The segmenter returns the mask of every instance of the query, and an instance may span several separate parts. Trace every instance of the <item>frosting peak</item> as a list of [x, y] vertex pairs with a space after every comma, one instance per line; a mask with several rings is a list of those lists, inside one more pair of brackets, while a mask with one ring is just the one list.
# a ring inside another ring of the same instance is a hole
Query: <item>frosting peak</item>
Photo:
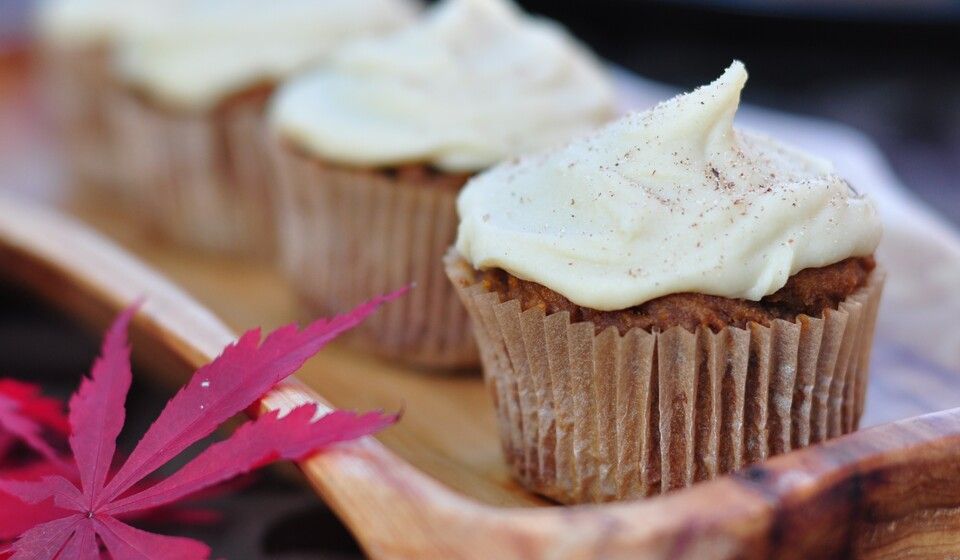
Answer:
[[417, 23], [387, 37], [356, 42], [339, 51], [327, 66], [284, 85], [273, 105], [273, 124], [281, 133], [309, 151], [333, 161], [360, 166], [385, 166], [412, 162], [429, 163], [450, 171], [477, 171], [530, 149], [541, 149], [598, 126], [616, 114], [614, 92], [603, 70], [586, 50], [555, 23], [528, 16], [508, 0], [446, 0], [436, 5]]
[[477, 268], [501, 267], [518, 277], [545, 285], [577, 304], [599, 310], [622, 310], [666, 294], [688, 292], [757, 300], [783, 287], [789, 276], [805, 268], [825, 266], [852, 256], [871, 255], [879, 241], [881, 226], [871, 202], [855, 193], [827, 162], [779, 144], [768, 138], [734, 129], [733, 120], [748, 73], [740, 62], [734, 62], [719, 79], [708, 85], [662, 103], [648, 111], [632, 114], [560, 149], [496, 167], [469, 182], [457, 200], [461, 221], [457, 243], [458, 251]]
[[740, 99], [740, 95], [748, 77], [744, 65], [739, 61], [734, 61], [731, 65], [720, 77], [710, 84], [699, 88], [685, 95], [681, 95], [662, 103], [653, 110], [642, 114], [645, 119], [644, 128], [648, 129], [652, 126], [658, 127], [661, 137], [677, 142], [680, 146], [699, 147], [698, 142], [705, 146], [714, 135], [719, 142], [727, 142], [732, 140], [733, 122]]

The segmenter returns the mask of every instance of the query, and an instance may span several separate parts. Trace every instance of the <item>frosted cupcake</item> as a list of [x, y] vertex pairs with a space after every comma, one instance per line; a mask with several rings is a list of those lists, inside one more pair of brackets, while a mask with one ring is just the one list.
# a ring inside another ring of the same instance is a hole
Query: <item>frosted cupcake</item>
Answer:
[[464, 310], [443, 274], [442, 257], [456, 233], [455, 197], [472, 174], [523, 152], [548, 146], [594, 128], [615, 115], [614, 96], [606, 75], [592, 56], [556, 23], [527, 16], [505, 0], [449, 0], [434, 7], [419, 23], [388, 37], [356, 43], [337, 53], [328, 66], [286, 84], [273, 102], [271, 119], [280, 178], [280, 243], [285, 271], [313, 314], [342, 309], [388, 287], [415, 281], [417, 286], [408, 297], [356, 330], [352, 340], [365, 348], [415, 364], [445, 368], [476, 365], [478, 359]]
[[873, 203], [856, 193], [825, 161], [732, 126], [747, 73], [737, 61], [714, 83], [623, 119], [561, 149], [502, 165], [468, 182], [457, 203], [461, 220], [456, 245], [447, 258], [447, 272], [472, 316], [486, 376], [495, 394], [504, 451], [516, 477], [529, 489], [566, 503], [595, 502], [645, 496], [681, 487], [856, 428], [863, 409], [869, 352], [884, 274], [872, 260], [882, 231]]
[[112, 108], [120, 114], [121, 153], [129, 171], [144, 218], [169, 238], [189, 246], [242, 254], [272, 252], [274, 229], [268, 191], [271, 176], [263, 136], [263, 112], [268, 97], [283, 79], [325, 60], [333, 49], [350, 40], [386, 33], [412, 20], [415, 12], [406, 0], [272, 0], [190, 0], [137, 34], [124, 39], [118, 50], [115, 69], [123, 88], [123, 102]]
[[110, 122], [110, 108], [114, 92], [110, 69], [111, 52], [119, 39], [151, 21], [162, 11], [178, 2], [174, 0], [50, 0], [39, 3], [37, 31], [41, 54], [44, 94], [50, 104], [61, 135], [68, 175], [73, 183], [94, 191], [113, 193], [121, 192], [123, 179], [118, 173], [118, 165]]

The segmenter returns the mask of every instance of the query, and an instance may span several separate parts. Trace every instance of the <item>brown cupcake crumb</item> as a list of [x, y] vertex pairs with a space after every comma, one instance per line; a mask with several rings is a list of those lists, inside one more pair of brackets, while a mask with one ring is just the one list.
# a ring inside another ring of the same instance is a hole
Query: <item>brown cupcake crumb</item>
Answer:
[[493, 269], [477, 272], [477, 278], [487, 290], [497, 292], [503, 301], [519, 299], [523, 310], [540, 307], [547, 315], [562, 311], [569, 311], [571, 322], [594, 322], [598, 333], [611, 326], [615, 326], [622, 335], [635, 327], [648, 331], [664, 331], [675, 326], [681, 326], [692, 332], [703, 326], [716, 332], [728, 326], [744, 328], [753, 322], [768, 327], [776, 318], [792, 322], [800, 315], [820, 317], [826, 309], [836, 309], [838, 304], [865, 284], [870, 273], [876, 266], [874, 258], [870, 256], [850, 258], [828, 266], [803, 270], [790, 277], [784, 287], [759, 301], [754, 301], [691, 293], [682, 293], [666, 295], [625, 310], [611, 311], [600, 311], [576, 305], [558, 293], [537, 283], [520, 279], [501, 269]]

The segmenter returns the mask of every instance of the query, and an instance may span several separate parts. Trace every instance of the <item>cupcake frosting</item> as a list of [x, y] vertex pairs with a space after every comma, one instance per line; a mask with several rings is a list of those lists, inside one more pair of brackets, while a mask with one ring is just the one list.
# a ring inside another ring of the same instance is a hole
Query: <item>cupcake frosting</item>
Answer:
[[206, 109], [244, 88], [277, 81], [295, 72], [324, 60], [345, 41], [391, 31], [413, 20], [416, 4], [405, 0], [226, 0], [182, 0], [178, 9], [169, 11], [150, 26], [121, 42], [118, 57], [118, 71], [125, 81], [141, 88], [162, 102], [183, 109]]
[[283, 87], [273, 107], [274, 128], [303, 148], [329, 160], [359, 166], [381, 166], [412, 162], [428, 163], [447, 171], [476, 171], [519, 153], [555, 144], [596, 127], [615, 115], [615, 97], [608, 79], [592, 55], [557, 24], [526, 15], [507, 0], [446, 0], [432, 9], [418, 24], [384, 38], [357, 42], [338, 52], [329, 65]]
[[732, 128], [747, 73], [742, 63], [734, 62], [716, 82], [665, 102], [648, 111], [632, 114], [591, 135], [557, 150], [496, 167], [469, 182], [457, 200], [461, 221], [457, 242], [457, 251], [477, 269], [499, 267], [518, 277], [544, 285], [579, 305], [598, 310], [622, 310], [666, 294], [687, 292], [757, 300], [782, 288], [791, 275], [805, 268], [826, 266], [850, 257], [870, 255], [880, 242], [881, 226], [874, 205], [838, 176], [830, 163], [757, 135]]
[[113, 41], [140, 28], [148, 28], [164, 10], [186, 0], [47, 0], [39, 3], [37, 22], [38, 31], [43, 40], [59, 45], [93, 44]]

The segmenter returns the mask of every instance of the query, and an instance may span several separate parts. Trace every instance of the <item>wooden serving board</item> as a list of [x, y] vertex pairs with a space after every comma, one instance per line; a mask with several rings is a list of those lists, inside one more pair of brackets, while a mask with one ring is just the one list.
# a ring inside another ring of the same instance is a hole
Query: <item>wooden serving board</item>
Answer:
[[[655, 499], [613, 505], [560, 507], [528, 494], [511, 481], [502, 460], [489, 397], [478, 373], [443, 376], [407, 369], [333, 345], [309, 363], [292, 382], [279, 387], [262, 402], [263, 409], [288, 407], [312, 400], [357, 409], [406, 409], [403, 421], [380, 436], [339, 446], [300, 464], [313, 487], [336, 510], [371, 557], [383, 558], [903, 558], [943, 558], [960, 555], [960, 409], [934, 412], [960, 405], [960, 348], [943, 350], [934, 338], [940, 330], [896, 318], [925, 302], [910, 295], [896, 278], [899, 270], [916, 269], [924, 250], [941, 260], [949, 250], [929, 242], [918, 250], [923, 234], [895, 227], [883, 258], [891, 277], [893, 300], [881, 325], [865, 424], [874, 424], [923, 412], [936, 413], [883, 424], [815, 447], [779, 457], [734, 475]], [[19, 123], [14, 134], [0, 133], [0, 277], [18, 282], [92, 326], [102, 328], [115, 313], [141, 294], [149, 298], [134, 324], [134, 344], [140, 363], [174, 383], [213, 357], [243, 329], [260, 325], [267, 329], [298, 318], [297, 303], [281, 278], [269, 267], [180, 251], [141, 233], [111, 203], [65, 198], [65, 184], [51, 168], [56, 164], [28, 91], [21, 82], [0, 76], [0, 118]], [[927, 295], [943, 298], [932, 280]], [[922, 344], [930, 344], [934, 359], [925, 356]], [[958, 303], [940, 300], [941, 309]]]

